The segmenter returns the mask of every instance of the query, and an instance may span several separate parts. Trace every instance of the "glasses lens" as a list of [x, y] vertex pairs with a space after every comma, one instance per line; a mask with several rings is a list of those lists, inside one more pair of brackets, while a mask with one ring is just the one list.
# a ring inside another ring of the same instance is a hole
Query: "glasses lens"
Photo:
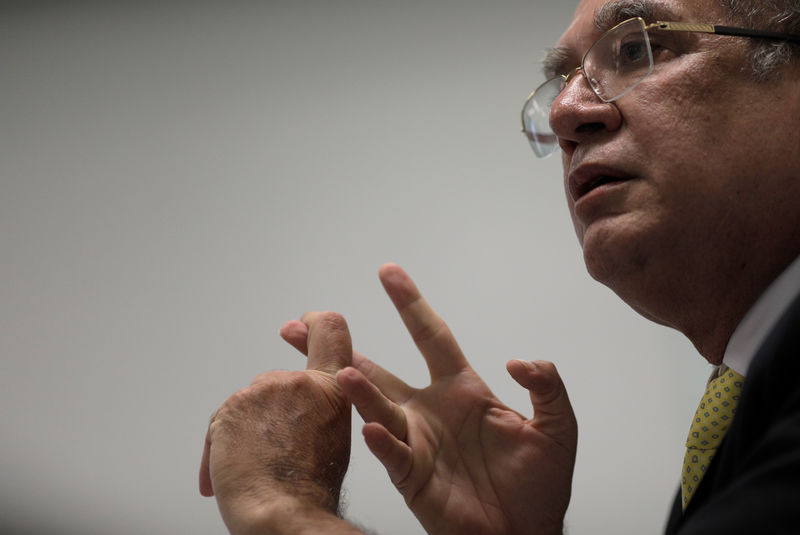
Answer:
[[652, 51], [643, 20], [638, 18], [624, 22], [606, 33], [591, 47], [584, 58], [583, 67], [584, 74], [595, 92], [603, 101], [608, 102], [618, 99], [632, 89], [652, 71], [653, 65]]
[[550, 126], [550, 109], [554, 101], [564, 87], [565, 81], [564, 77], [560, 76], [547, 81], [536, 89], [525, 103], [522, 112], [523, 131], [528, 139], [535, 154], [539, 157], [545, 157], [556, 151], [558, 147], [558, 141]]

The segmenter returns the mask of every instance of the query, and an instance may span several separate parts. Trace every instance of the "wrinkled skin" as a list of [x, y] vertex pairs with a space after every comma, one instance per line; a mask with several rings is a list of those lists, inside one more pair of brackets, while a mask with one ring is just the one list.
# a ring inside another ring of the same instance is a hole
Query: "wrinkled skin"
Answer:
[[337, 510], [341, 484], [348, 465], [350, 450], [350, 405], [335, 379], [335, 373], [351, 361], [352, 350], [347, 325], [342, 317], [333, 313], [311, 313], [304, 316], [302, 325], [308, 330], [309, 356], [307, 370], [293, 372], [275, 371], [258, 375], [249, 386], [235, 393], [217, 411], [209, 424], [200, 471], [200, 490], [203, 495], [216, 497], [224, 521], [232, 533], [246, 533], [265, 520], [271, 506], [288, 497], [301, 504], [309, 504], [333, 513]]
[[[755, 81], [748, 72], [748, 39], [686, 32], [653, 32], [655, 69], [630, 93], [611, 103], [604, 103], [593, 94], [584, 75], [576, 76], [554, 102], [549, 119], [561, 145], [567, 201], [589, 273], [644, 316], [682, 331], [708, 360], [718, 365], [730, 334], [759, 294], [799, 253], [800, 229], [800, 128], [800, 61], [785, 67], [775, 80], [765, 83]], [[572, 23], [556, 45], [566, 52], [570, 69], [578, 65], [584, 52], [603, 32], [594, 25], [595, 13], [607, 3], [602, 0], [582, 0]], [[725, 12], [716, 0], [687, 1], [666, 0], [650, 3], [661, 8], [652, 17], [662, 20], [725, 24]], [[571, 179], [590, 166], [609, 170], [605, 174], [622, 174], [627, 180], [611, 182], [580, 196], [571, 191]]]

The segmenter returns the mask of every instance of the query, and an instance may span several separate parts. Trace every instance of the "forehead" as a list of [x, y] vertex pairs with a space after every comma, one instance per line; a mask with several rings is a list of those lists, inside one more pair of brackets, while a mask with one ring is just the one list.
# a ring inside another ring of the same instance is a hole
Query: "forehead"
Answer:
[[675, 21], [687, 21], [703, 23], [712, 23], [719, 20], [721, 11], [718, 0], [582, 0], [576, 10], [571, 23], [556, 45], [548, 54], [544, 63], [544, 70], [549, 77], [567, 72], [579, 63], [584, 52], [606, 31], [622, 21], [639, 16], [649, 23], [658, 20]]

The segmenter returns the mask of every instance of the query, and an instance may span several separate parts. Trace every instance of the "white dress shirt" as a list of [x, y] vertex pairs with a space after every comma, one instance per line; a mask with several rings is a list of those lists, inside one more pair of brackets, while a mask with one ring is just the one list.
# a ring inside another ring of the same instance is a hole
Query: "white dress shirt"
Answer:
[[767, 289], [745, 315], [730, 338], [723, 357], [723, 364], [746, 377], [751, 362], [768, 334], [794, 299], [800, 292], [800, 257], [797, 257]]

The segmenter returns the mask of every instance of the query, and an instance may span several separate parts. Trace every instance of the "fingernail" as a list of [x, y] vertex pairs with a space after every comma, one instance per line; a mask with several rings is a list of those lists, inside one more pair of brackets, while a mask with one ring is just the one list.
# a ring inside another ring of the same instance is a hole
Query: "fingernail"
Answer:
[[340, 376], [345, 380], [351, 379], [355, 376], [353, 375], [354, 369], [351, 367], [345, 367], [345, 368], [338, 370], [335, 374], [337, 381]]

